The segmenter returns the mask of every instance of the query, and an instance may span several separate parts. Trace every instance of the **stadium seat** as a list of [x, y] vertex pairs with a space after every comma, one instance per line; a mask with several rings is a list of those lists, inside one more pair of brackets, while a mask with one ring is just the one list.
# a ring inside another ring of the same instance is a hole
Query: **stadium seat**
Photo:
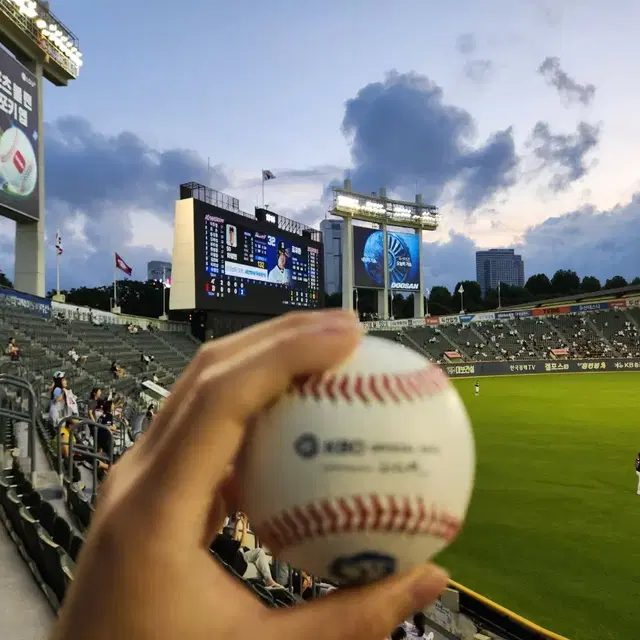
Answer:
[[40, 519], [39, 521], [45, 531], [49, 536], [53, 536], [53, 530], [55, 518], [57, 517], [54, 507], [48, 502], [44, 501], [41, 506], [40, 511]]
[[40, 539], [41, 527], [35, 518], [29, 512], [24, 505], [19, 508], [23, 534], [23, 539], [25, 547], [41, 578], [46, 582], [46, 576], [47, 568], [45, 562], [44, 554]]
[[70, 525], [65, 519], [59, 516], [56, 516], [53, 524], [52, 539], [66, 551], [69, 551], [71, 539], [72, 534]]
[[39, 537], [43, 550], [45, 568], [46, 574], [44, 578], [55, 594], [62, 605], [68, 582], [73, 579], [73, 562], [67, 555], [63, 548], [52, 540], [45, 532], [41, 531]]
[[80, 551], [84, 543], [84, 538], [77, 534], [72, 534], [69, 546], [69, 556], [76, 562], [77, 562]]

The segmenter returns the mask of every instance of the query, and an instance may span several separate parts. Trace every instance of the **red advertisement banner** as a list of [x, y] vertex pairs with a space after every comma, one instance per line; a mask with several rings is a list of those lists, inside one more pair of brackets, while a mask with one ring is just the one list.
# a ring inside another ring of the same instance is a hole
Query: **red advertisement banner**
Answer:
[[439, 325], [440, 323], [440, 318], [438, 317], [429, 316], [424, 318], [425, 324], [430, 325]]
[[568, 304], [564, 306], [556, 307], [540, 308], [536, 308], [532, 310], [532, 316], [554, 315], [558, 315], [567, 314], [571, 312], [571, 308]]

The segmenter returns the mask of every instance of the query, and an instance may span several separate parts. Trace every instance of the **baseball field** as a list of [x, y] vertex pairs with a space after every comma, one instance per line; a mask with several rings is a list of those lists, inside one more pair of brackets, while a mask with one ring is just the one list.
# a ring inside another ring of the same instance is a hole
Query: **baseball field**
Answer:
[[453, 579], [540, 625], [573, 640], [616, 640], [638, 637], [637, 607], [640, 590], [640, 503], [633, 461], [640, 450], [640, 373], [607, 373], [599, 374], [564, 374], [480, 379], [481, 395], [475, 398], [472, 379], [455, 381], [474, 423], [478, 463], [475, 490], [464, 531], [452, 547], [437, 559], [450, 571]]

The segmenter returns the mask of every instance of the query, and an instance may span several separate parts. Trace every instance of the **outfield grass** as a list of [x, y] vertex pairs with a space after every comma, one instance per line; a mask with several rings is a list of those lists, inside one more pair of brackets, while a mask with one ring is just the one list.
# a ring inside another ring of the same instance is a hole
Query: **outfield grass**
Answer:
[[476, 485], [465, 529], [454, 545], [437, 559], [450, 570], [455, 580], [538, 624], [574, 640], [625, 640], [639, 637], [637, 612], [640, 593], [640, 496], [636, 495], [637, 481], [633, 463], [640, 448], [640, 373], [610, 373], [602, 374], [564, 374], [481, 379], [481, 396], [473, 396], [473, 380], [455, 381], [474, 423], [478, 463]]

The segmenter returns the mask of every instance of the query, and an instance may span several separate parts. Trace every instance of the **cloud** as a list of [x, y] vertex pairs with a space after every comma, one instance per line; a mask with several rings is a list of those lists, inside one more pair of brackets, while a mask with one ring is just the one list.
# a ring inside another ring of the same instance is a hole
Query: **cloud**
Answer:
[[553, 134], [548, 123], [540, 121], [533, 128], [530, 144], [533, 148], [534, 156], [542, 162], [539, 170], [545, 169], [554, 172], [549, 182], [549, 187], [552, 191], [557, 192], [567, 189], [571, 184], [584, 177], [588, 172], [592, 165], [588, 165], [586, 156], [599, 144], [601, 132], [601, 126], [583, 122], [579, 123], [575, 133], [569, 134]]
[[511, 127], [493, 133], [484, 144], [474, 146], [476, 135], [476, 124], [469, 111], [444, 103], [442, 89], [426, 77], [413, 73], [401, 74], [392, 70], [383, 82], [371, 83], [359, 90], [356, 97], [347, 101], [342, 128], [350, 143], [354, 167], [350, 173], [356, 190], [363, 192], [375, 191], [380, 187], [408, 192], [415, 188], [416, 181], [427, 201], [436, 202], [448, 185], [454, 185], [453, 202], [470, 212], [516, 182], [519, 162]]
[[463, 72], [466, 77], [473, 82], [479, 84], [486, 82], [492, 77], [494, 70], [494, 65], [492, 61], [487, 59], [479, 59], [475, 60], [471, 60], [466, 62], [463, 68]]
[[548, 84], [556, 88], [559, 94], [568, 105], [579, 103], [585, 106], [590, 106], [595, 96], [596, 90], [595, 85], [588, 83], [580, 84], [565, 71], [561, 67], [559, 57], [546, 57], [537, 70], [545, 79]]
[[[220, 190], [229, 184], [220, 166], [208, 171], [206, 162], [193, 151], [178, 149], [159, 150], [151, 147], [131, 131], [109, 136], [98, 132], [82, 117], [68, 116], [46, 124], [45, 160], [48, 251], [47, 287], [51, 287], [55, 281], [52, 239], [59, 228], [63, 236], [65, 252], [61, 261], [61, 280], [64, 287], [108, 283], [113, 277], [113, 252], [118, 251], [134, 269], [134, 278], [146, 280], [146, 261], [154, 259], [168, 258], [168, 250], [158, 238], [165, 237], [164, 228], [173, 221], [174, 203], [179, 195], [178, 188], [181, 183], [191, 181], [208, 183]], [[143, 246], [134, 246], [131, 242], [134, 229], [134, 217], [142, 212], [156, 224], [149, 224]]]
[[472, 33], [463, 33], [458, 36], [456, 40], [455, 47], [457, 52], [463, 55], [469, 55], [473, 53], [477, 48], [477, 41], [475, 35]]
[[445, 286], [451, 289], [459, 281], [470, 279], [475, 279], [475, 252], [479, 249], [472, 239], [463, 234], [450, 232], [448, 239], [442, 242], [423, 242], [422, 258], [425, 287], [430, 289], [436, 286]]
[[637, 248], [640, 235], [640, 193], [636, 193], [628, 203], [601, 212], [591, 205], [562, 216], [550, 218], [525, 232], [521, 248], [528, 274], [544, 271], [551, 274], [558, 268], [574, 269], [580, 276], [594, 275], [603, 281], [618, 274], [630, 279], [640, 276], [640, 253]]

